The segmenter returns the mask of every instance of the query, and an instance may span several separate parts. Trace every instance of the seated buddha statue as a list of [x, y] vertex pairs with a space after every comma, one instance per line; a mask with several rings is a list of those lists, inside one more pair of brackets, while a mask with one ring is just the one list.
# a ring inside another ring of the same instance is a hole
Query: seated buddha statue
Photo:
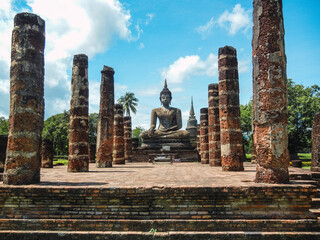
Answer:
[[[171, 107], [170, 108], [170, 104], [172, 99], [171, 91], [168, 89], [166, 79], [165, 82], [164, 87], [160, 94], [160, 100], [162, 104], [162, 107], [158, 108], [152, 110], [151, 117], [151, 125], [149, 130], [141, 133], [142, 139], [167, 139], [165, 138], [174, 139], [184, 139], [189, 138], [189, 132], [184, 130], [180, 130], [182, 126], [181, 110], [177, 108]], [[157, 119], [159, 119], [159, 125], [156, 130]]]

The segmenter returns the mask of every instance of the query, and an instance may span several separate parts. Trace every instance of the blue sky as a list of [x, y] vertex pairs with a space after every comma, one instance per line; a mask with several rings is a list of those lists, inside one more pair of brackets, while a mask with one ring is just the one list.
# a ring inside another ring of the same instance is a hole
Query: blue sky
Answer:
[[[137, 114], [132, 116], [134, 126], [149, 127], [151, 109], [160, 107], [159, 96], [165, 77], [173, 96], [172, 106], [180, 108], [183, 114], [183, 128], [185, 128], [190, 108], [190, 100], [192, 95], [198, 122], [200, 108], [207, 107], [207, 84], [218, 82], [217, 56], [219, 47], [230, 45], [237, 49], [239, 66], [240, 98], [241, 104], [245, 104], [252, 98], [252, 68], [251, 57], [252, 21], [252, 1], [244, 0], [214, 0], [106, 0], [34, 0], [20, 1], [0, 0], [0, 116], [9, 117], [9, 89], [10, 45], [14, 14], [24, 11], [37, 13], [46, 21], [45, 78], [45, 118], [69, 109], [72, 60], [74, 54], [83, 53], [89, 55], [89, 64], [90, 112], [99, 112], [100, 72], [105, 64], [115, 69], [115, 92], [116, 100], [127, 91], [134, 92], [139, 101]], [[320, 35], [320, 0], [283, 0], [283, 5], [287, 62], [287, 75], [297, 83], [308, 86], [319, 83], [320, 49], [319, 43]]]

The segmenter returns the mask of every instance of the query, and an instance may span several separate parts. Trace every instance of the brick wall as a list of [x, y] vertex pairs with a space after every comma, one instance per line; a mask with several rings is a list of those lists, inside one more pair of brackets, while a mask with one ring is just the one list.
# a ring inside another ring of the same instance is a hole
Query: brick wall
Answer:
[[290, 185], [286, 186], [238, 187], [196, 188], [99, 188], [65, 187], [43, 187], [39, 186], [15, 187], [0, 187], [0, 218], [57, 219], [61, 218], [66, 219], [229, 219], [239, 219], [244, 218], [248, 219], [279, 218], [283, 219], [314, 218], [309, 212], [311, 198], [315, 196], [316, 188], [308, 185]]

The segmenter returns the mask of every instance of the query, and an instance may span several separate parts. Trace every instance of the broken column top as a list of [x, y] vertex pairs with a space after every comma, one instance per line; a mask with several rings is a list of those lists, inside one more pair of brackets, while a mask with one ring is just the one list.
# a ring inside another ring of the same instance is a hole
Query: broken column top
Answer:
[[88, 56], [84, 54], [76, 54], [78, 55], [74, 55], [73, 62], [73, 64], [76, 64], [81, 62], [82, 63], [87, 63], [88, 61]]
[[23, 13], [17, 13], [14, 19], [14, 26], [29, 25], [35, 25], [39, 26], [40, 30], [40, 31], [44, 31], [45, 26], [45, 22], [42, 18], [35, 14], [26, 12], [21, 12]]
[[101, 72], [110, 72], [110, 71], [114, 73], [115, 72], [113, 68], [105, 65], [104, 64], [103, 69]]
[[117, 114], [123, 114], [123, 105], [118, 103], [117, 103], [115, 104], [114, 105], [114, 113]]
[[200, 111], [201, 115], [203, 113], [204, 114], [208, 114], [208, 108], [201, 108]]
[[226, 55], [236, 55], [237, 53], [236, 49], [234, 47], [230, 46], [226, 46], [219, 48], [219, 53], [217, 54], [221, 55], [225, 54]]
[[215, 90], [213, 89], [218, 89], [218, 85], [220, 84], [217, 83], [212, 83], [208, 85], [208, 89], [210, 90], [211, 89]]

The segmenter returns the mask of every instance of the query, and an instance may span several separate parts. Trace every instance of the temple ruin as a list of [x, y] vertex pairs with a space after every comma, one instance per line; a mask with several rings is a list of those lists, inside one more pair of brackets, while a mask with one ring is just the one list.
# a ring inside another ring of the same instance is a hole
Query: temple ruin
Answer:
[[97, 130], [97, 147], [96, 166], [100, 168], [112, 167], [113, 139], [113, 133], [114, 111], [113, 109], [114, 105], [114, 71], [112, 67], [104, 66], [101, 72], [100, 98], [100, 106], [98, 123]]
[[254, 135], [254, 145], [255, 149], [257, 166], [255, 182], [276, 183], [288, 183], [289, 179], [288, 168], [289, 164], [288, 137], [287, 127], [288, 121], [288, 115], [287, 104], [288, 106], [286, 80], [287, 82], [286, 67], [286, 60], [284, 40], [284, 31], [282, 7], [282, 1], [278, 0], [266, 1], [268, 0], [253, 0], [253, 37], [252, 41], [253, 71], [253, 113]]
[[129, 116], [125, 116], [123, 121], [124, 121], [124, 156], [124, 160], [129, 162], [132, 161], [132, 128], [131, 117]]
[[113, 145], [113, 163], [116, 164], [125, 164], [125, 158], [124, 153], [125, 155], [124, 149], [125, 151], [124, 140], [124, 128], [123, 109], [123, 105], [118, 103], [114, 105], [114, 120]]
[[200, 111], [200, 134], [199, 138], [200, 142], [200, 153], [201, 163], [204, 164], [208, 164], [209, 162], [209, 152], [208, 133], [208, 108], [201, 108]]
[[42, 151], [41, 167], [44, 168], [53, 168], [53, 160], [54, 154], [53, 141], [49, 139], [42, 139]]
[[240, 114], [239, 91], [238, 68], [237, 55], [236, 49], [230, 46], [219, 48], [219, 57], [218, 61], [219, 69], [219, 107], [220, 129], [221, 155], [221, 164], [224, 171], [240, 171], [244, 170], [243, 166], [244, 156], [242, 142], [242, 133], [240, 127]]
[[221, 166], [221, 156], [220, 135], [220, 131], [219, 108], [219, 84], [214, 83], [208, 85], [208, 131], [209, 153], [209, 162], [210, 166]]
[[69, 147], [68, 170], [70, 172], [84, 172], [89, 170], [89, 161], [88, 148], [89, 144], [88, 127], [88, 95], [89, 91], [88, 86], [88, 57], [84, 54], [79, 54], [74, 56], [73, 61], [71, 88], [70, 114], [69, 131]]
[[5, 184], [19, 185], [36, 183], [40, 182], [41, 150], [41, 136], [43, 127], [44, 109], [44, 57], [45, 35], [45, 21], [36, 15], [29, 13], [20, 13], [15, 16], [14, 21], [14, 28], [12, 32], [11, 58], [10, 79], [10, 103], [9, 126], [9, 132], [5, 167], [3, 179]]

